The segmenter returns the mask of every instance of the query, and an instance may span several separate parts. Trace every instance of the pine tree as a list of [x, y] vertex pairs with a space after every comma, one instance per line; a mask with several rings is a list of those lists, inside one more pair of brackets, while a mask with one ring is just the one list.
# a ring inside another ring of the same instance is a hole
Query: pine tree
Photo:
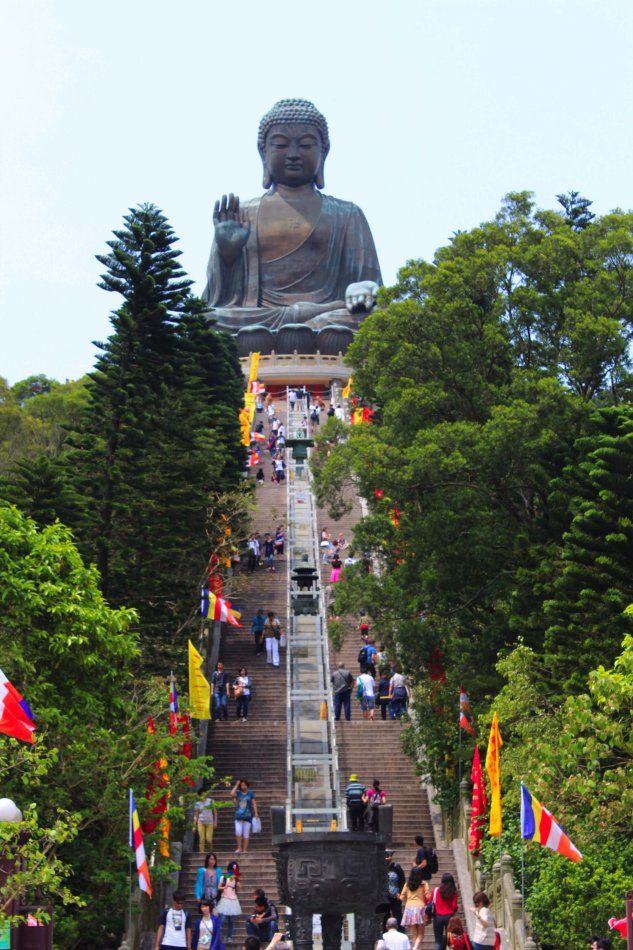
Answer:
[[10, 471], [0, 479], [0, 498], [18, 507], [26, 515], [41, 525], [53, 524], [57, 519], [67, 525], [76, 524], [81, 514], [81, 500], [75, 494], [63, 468], [58, 461], [45, 455], [41, 455], [31, 459], [22, 459], [16, 462]]
[[[207, 558], [206, 510], [210, 491], [229, 488], [227, 474], [235, 480], [240, 458], [237, 416], [242, 388], [239, 364], [230, 347], [202, 314], [202, 303], [190, 294], [190, 283], [179, 265], [174, 233], [160, 210], [145, 204], [126, 215], [124, 228], [114, 232], [110, 253], [97, 258], [107, 269], [99, 286], [122, 295], [125, 301], [111, 316], [113, 331], [107, 342], [98, 345], [102, 352], [92, 375], [91, 397], [81, 429], [67, 457], [67, 467], [87, 503], [79, 534], [88, 553], [96, 558], [104, 593], [113, 604], [137, 607], [140, 613], [145, 666], [160, 666], [157, 650], [169, 650], [173, 633], [197, 601], [197, 589]], [[212, 413], [234, 417], [233, 433], [228, 422], [215, 433]], [[192, 327], [196, 327], [197, 352], [192, 344]]]
[[633, 560], [633, 407], [626, 405], [600, 409], [592, 418], [594, 429], [576, 444], [581, 455], [579, 463], [569, 467], [555, 486], [557, 497], [566, 496], [572, 518], [570, 526], [564, 535], [558, 562], [558, 574], [545, 601], [545, 618], [550, 624], [545, 634], [545, 654], [555, 687], [573, 691], [583, 688], [588, 671], [600, 664], [608, 665], [618, 654], [624, 634], [630, 629], [630, 620], [624, 616], [624, 610], [633, 600], [633, 580], [630, 573]]
[[589, 210], [593, 203], [591, 200], [583, 198], [578, 192], [573, 190], [567, 193], [559, 194], [556, 196], [558, 201], [562, 206], [565, 212], [565, 221], [569, 226], [575, 230], [584, 230], [591, 222], [595, 218], [595, 214]]

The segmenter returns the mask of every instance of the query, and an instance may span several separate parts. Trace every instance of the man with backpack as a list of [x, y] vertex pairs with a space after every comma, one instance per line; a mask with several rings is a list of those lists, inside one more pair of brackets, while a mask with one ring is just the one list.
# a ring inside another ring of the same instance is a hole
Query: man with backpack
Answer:
[[374, 662], [377, 651], [373, 640], [369, 640], [369, 642], [362, 646], [358, 655], [358, 660], [360, 669], [360, 673], [369, 673], [374, 678], [376, 674]]
[[437, 873], [439, 865], [437, 855], [433, 848], [427, 848], [424, 844], [424, 839], [422, 835], [418, 835], [414, 838], [417, 849], [414, 866], [420, 869], [422, 873], [422, 879], [425, 881], [430, 881], [433, 875]]
[[334, 712], [336, 721], [340, 721], [341, 711], [343, 708], [346, 721], [350, 721], [351, 715], [351, 691], [353, 683], [353, 676], [343, 663], [340, 663], [337, 670], [331, 675], [331, 681], [333, 692]]
[[385, 916], [383, 927], [386, 929], [388, 918], [394, 918], [397, 922], [398, 929], [401, 930], [401, 923], [403, 911], [402, 903], [398, 896], [405, 884], [405, 875], [403, 869], [395, 860], [393, 850], [386, 850], [387, 867], [388, 897], [389, 909]]

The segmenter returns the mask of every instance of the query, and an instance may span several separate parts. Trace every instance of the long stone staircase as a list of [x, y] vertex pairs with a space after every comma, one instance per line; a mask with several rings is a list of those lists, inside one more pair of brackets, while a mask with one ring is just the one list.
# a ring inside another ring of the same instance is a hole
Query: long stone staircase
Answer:
[[[407, 875], [412, 866], [417, 848], [414, 841], [415, 835], [423, 835], [426, 847], [435, 847], [438, 855], [438, 873], [431, 882], [431, 887], [439, 885], [442, 872], [452, 873], [457, 883], [457, 874], [452, 849], [437, 846], [428, 794], [416, 774], [412, 760], [401, 748], [400, 735], [407, 722], [387, 720], [383, 722], [377, 707], [374, 721], [363, 720], [359, 702], [352, 690], [351, 722], [344, 721], [343, 715], [337, 726], [337, 741], [342, 794], [351, 773], [356, 773], [360, 781], [370, 786], [375, 778], [379, 779], [393, 808], [393, 831], [391, 847], [396, 851], [395, 858]], [[355, 676], [359, 674], [358, 653], [363, 644], [359, 631], [359, 618], [341, 617], [346, 633], [340, 651], [331, 651], [331, 667], [333, 672], [342, 661]], [[327, 526], [333, 534], [342, 532], [348, 542], [352, 538], [354, 526], [361, 517], [360, 502], [356, 499], [350, 512], [334, 523], [325, 512], [319, 510], [319, 530]], [[432, 927], [427, 927], [423, 947], [433, 947]], [[321, 565], [322, 582], [327, 585], [330, 573], [329, 567]]]
[[[284, 627], [286, 611], [286, 557], [276, 560], [276, 572], [271, 574], [262, 566], [249, 575], [245, 561], [241, 562], [241, 572], [235, 579], [235, 603], [241, 609], [243, 630], [223, 625], [220, 659], [233, 679], [241, 666], [246, 666], [254, 684], [247, 723], [236, 720], [234, 699], [229, 699], [229, 720], [210, 723], [207, 752], [212, 755], [219, 787], [213, 794], [217, 801], [230, 802], [230, 788], [238, 778], [246, 778], [255, 794], [262, 823], [262, 832], [251, 837], [247, 854], [235, 854], [234, 809], [231, 804], [219, 810], [219, 821], [213, 844], [220, 865], [224, 870], [230, 860], [237, 860], [240, 868], [240, 885], [238, 894], [244, 915], [236, 920], [234, 942], [241, 946], [245, 935], [245, 918], [253, 912], [253, 890], [263, 888], [268, 896], [277, 903], [277, 882], [272, 852], [271, 805], [286, 803], [286, 687], [285, 650], [280, 650], [280, 667], [275, 669], [267, 664], [265, 654], [256, 658], [254, 642], [250, 630], [251, 621], [259, 608], [276, 611]], [[257, 506], [253, 521], [254, 531], [274, 533], [277, 525], [285, 522], [286, 504], [286, 487], [270, 482], [271, 465], [266, 453], [264, 465], [267, 479], [256, 487]], [[197, 914], [194, 890], [196, 871], [204, 862], [204, 853], [193, 852], [183, 856], [180, 886], [187, 895], [187, 908]]]
[[[262, 832], [252, 837], [247, 854], [234, 855], [233, 807], [222, 808], [213, 848], [223, 869], [231, 859], [239, 862], [241, 873], [239, 896], [244, 915], [237, 919], [233, 944], [241, 945], [245, 935], [245, 916], [252, 913], [252, 892], [259, 886], [278, 904], [277, 883], [272, 855], [271, 804], [285, 804], [287, 775], [286, 742], [286, 686], [285, 653], [282, 649], [280, 669], [267, 666], [265, 656], [256, 657], [249, 625], [258, 608], [273, 609], [285, 624], [287, 582], [285, 561], [277, 561], [273, 575], [260, 566], [253, 574], [246, 573], [245, 563], [237, 580], [238, 593], [234, 598], [242, 611], [243, 630], [224, 627], [220, 656], [232, 677], [242, 665], [247, 667], [254, 684], [248, 722], [236, 721], [234, 700], [229, 702], [229, 721], [210, 724], [208, 750], [213, 756], [219, 787], [214, 794], [218, 801], [230, 801], [229, 788], [239, 776], [248, 779], [255, 793], [262, 822]], [[427, 846], [436, 846], [428, 796], [416, 775], [412, 762], [401, 749], [400, 735], [405, 723], [381, 720], [378, 709], [374, 721], [363, 721], [358, 701], [352, 696], [352, 721], [337, 723], [337, 740], [342, 794], [350, 774], [354, 772], [369, 786], [374, 778], [379, 778], [394, 812], [392, 845], [406, 875], [411, 867], [416, 848], [413, 836], [423, 834]], [[271, 533], [285, 519], [286, 489], [270, 482], [270, 463], [265, 462], [266, 481], [257, 487], [254, 530]], [[356, 675], [358, 671], [357, 655], [362, 644], [358, 630], [358, 618], [343, 618], [346, 634], [340, 652], [330, 651], [332, 671], [342, 661]], [[204, 854], [195, 852], [184, 855], [179, 887], [187, 894], [187, 907], [195, 913], [194, 886], [196, 870], [203, 864]], [[352, 540], [354, 526], [362, 515], [357, 498], [350, 513], [334, 523], [323, 510], [318, 512], [318, 529], [328, 526], [333, 534], [342, 531], [348, 541]], [[439, 873], [433, 886], [445, 870], [457, 877], [451, 849], [438, 847]], [[327, 585], [331, 568], [321, 565], [321, 580]], [[423, 946], [433, 946], [432, 931], [428, 927]], [[283, 402], [277, 400], [278, 414], [285, 417]]]

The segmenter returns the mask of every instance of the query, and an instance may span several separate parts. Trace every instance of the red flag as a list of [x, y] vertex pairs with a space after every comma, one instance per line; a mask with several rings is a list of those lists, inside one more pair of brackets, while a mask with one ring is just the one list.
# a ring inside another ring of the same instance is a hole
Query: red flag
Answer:
[[35, 729], [35, 724], [25, 718], [17, 718], [9, 709], [5, 703], [0, 712], [0, 733], [2, 733], [30, 744], [34, 743], [33, 733]]
[[[150, 801], [154, 796], [157, 789], [165, 788], [168, 784], [168, 777], [165, 771], [168, 763], [162, 758], [155, 762], [153, 768], [148, 774], [148, 779], [145, 794], [146, 800]], [[168, 805], [167, 792], [158, 799], [151, 810], [151, 815], [157, 817], [146, 819], [141, 826], [143, 831], [148, 834], [154, 832], [159, 825]], [[152, 716], [147, 719], [148, 734], [154, 734], [156, 730]]]
[[480, 853], [481, 843], [483, 839], [487, 801], [483, 771], [480, 758], [479, 749], [477, 745], [474, 751], [471, 772], [471, 778], [473, 785], [471, 820], [469, 835], [469, 851], [476, 856]]

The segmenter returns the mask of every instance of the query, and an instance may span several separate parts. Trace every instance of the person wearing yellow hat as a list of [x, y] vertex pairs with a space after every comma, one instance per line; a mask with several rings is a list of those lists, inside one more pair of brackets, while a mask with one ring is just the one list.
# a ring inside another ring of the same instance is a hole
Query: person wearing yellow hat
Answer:
[[348, 812], [348, 822], [350, 830], [355, 831], [363, 831], [363, 821], [365, 806], [363, 799], [365, 788], [363, 784], [358, 781], [358, 777], [356, 773], [352, 773], [349, 778], [349, 782], [346, 788], [346, 800]]

